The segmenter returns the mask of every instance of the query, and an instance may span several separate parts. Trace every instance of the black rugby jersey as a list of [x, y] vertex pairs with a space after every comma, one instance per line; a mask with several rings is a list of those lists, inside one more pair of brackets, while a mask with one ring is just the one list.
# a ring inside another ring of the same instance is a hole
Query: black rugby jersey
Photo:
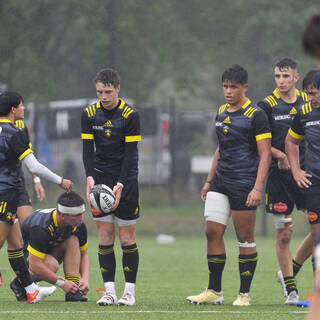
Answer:
[[294, 138], [299, 140], [305, 138], [307, 144], [306, 148], [305, 157], [305, 163], [306, 171], [318, 179], [320, 179], [320, 109], [312, 107], [310, 102], [303, 105], [292, 122], [291, 127], [289, 130], [289, 134]]
[[55, 247], [59, 245], [72, 235], [77, 236], [79, 240], [80, 250], [84, 250], [88, 247], [87, 236], [87, 230], [85, 224], [81, 223], [79, 227], [64, 226], [66, 227], [59, 227], [57, 221], [57, 209], [50, 209], [38, 210], [32, 213], [21, 225], [21, 230], [24, 242], [25, 245], [30, 253], [42, 259]]
[[[120, 98], [117, 107], [112, 110], [105, 110], [99, 100], [96, 104], [83, 109], [82, 114], [82, 132], [81, 137], [83, 140], [87, 139], [93, 141], [95, 146], [94, 161], [94, 169], [98, 172], [102, 172], [117, 179], [120, 174], [125, 151], [125, 143], [136, 142], [141, 141], [139, 115], [136, 110]], [[133, 159], [131, 159], [131, 166], [128, 171], [126, 179], [130, 180], [137, 179], [138, 173], [138, 150], [137, 147], [133, 154]]]
[[[266, 112], [270, 122], [271, 129], [272, 135], [272, 139], [271, 143], [273, 147], [280, 150], [285, 153], [285, 140], [293, 119], [304, 103], [308, 101], [306, 92], [300, 91], [296, 89], [297, 97], [296, 102], [292, 103], [288, 103], [281, 99], [278, 89], [275, 89], [272, 94], [268, 96], [263, 100], [258, 103], [258, 106], [262, 108]], [[300, 162], [302, 167], [304, 167], [304, 163], [305, 143], [303, 142], [299, 145], [300, 151]], [[278, 167], [278, 160], [273, 157], [271, 167]]]
[[20, 160], [24, 159], [28, 154], [32, 153], [29, 143], [24, 133], [15, 126], [10, 120], [6, 119], [0, 119], [0, 192], [3, 191], [14, 188], [17, 189], [21, 183], [20, 178]]
[[219, 107], [215, 121], [216, 131], [219, 143], [219, 151], [218, 166], [216, 174], [220, 176], [228, 183], [233, 183], [251, 185], [255, 183], [259, 159], [256, 142], [263, 139], [271, 138], [271, 134], [268, 120], [264, 111], [255, 105], [248, 99], [246, 102], [238, 111], [232, 112], [228, 112], [228, 103]]

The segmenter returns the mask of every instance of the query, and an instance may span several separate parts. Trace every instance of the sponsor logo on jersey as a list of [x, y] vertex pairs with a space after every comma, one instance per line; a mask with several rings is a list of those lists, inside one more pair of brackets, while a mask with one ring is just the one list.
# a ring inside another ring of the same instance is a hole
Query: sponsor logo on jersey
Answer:
[[227, 123], [230, 124], [231, 122], [229, 115], [228, 117], [223, 120], [223, 123]]
[[282, 115], [274, 116], [274, 118], [276, 121], [280, 120], [291, 119], [292, 118], [290, 114], [286, 115]]
[[292, 109], [291, 109], [289, 114], [292, 115], [298, 114], [297, 113], [297, 111], [293, 106]]
[[318, 218], [318, 217], [317, 213], [316, 213], [309, 211], [308, 214], [308, 218], [310, 222], [313, 222], [317, 220]]
[[320, 125], [320, 120], [316, 120], [318, 121], [312, 121], [306, 122], [306, 126], [311, 126]]
[[274, 209], [274, 211], [279, 212], [283, 212], [287, 211], [288, 208], [286, 204], [281, 202], [277, 203], [275, 203], [273, 207]]

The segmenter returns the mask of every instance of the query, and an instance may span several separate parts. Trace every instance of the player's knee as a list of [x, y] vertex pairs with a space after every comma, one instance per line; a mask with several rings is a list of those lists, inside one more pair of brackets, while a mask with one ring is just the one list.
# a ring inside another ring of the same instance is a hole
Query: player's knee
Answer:
[[286, 229], [285, 228], [284, 232], [281, 233], [278, 239], [278, 243], [280, 247], [287, 247], [289, 245], [291, 238], [292, 230]]
[[278, 230], [284, 229], [291, 230], [292, 233], [292, 220], [291, 216], [286, 216], [283, 214], [274, 214], [273, 217], [275, 229]]
[[73, 235], [74, 236], [70, 236], [66, 241], [66, 248], [79, 248], [79, 241], [78, 237], [77, 237]]
[[216, 241], [222, 239], [222, 235], [221, 231], [211, 227], [207, 226], [205, 231], [206, 235], [207, 241], [210, 242]]
[[53, 256], [49, 255], [47, 255], [45, 259], [45, 263], [46, 265], [52, 272], [56, 273], [58, 271], [59, 267], [59, 263]]

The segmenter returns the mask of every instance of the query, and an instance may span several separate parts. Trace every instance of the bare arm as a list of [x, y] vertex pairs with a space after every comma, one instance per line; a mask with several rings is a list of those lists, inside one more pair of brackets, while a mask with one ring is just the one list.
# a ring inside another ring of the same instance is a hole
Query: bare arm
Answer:
[[218, 164], [219, 150], [219, 146], [218, 146], [215, 152], [210, 170], [209, 171], [206, 181], [201, 191], [201, 198], [204, 202], [206, 199], [206, 195], [210, 188], [210, 184], [214, 177], [217, 169]]
[[285, 153], [278, 149], [273, 147], [271, 147], [271, 151], [272, 157], [276, 158], [278, 161], [278, 167], [279, 169], [288, 170], [290, 169], [290, 166], [287, 158], [286, 153]]
[[304, 188], [303, 187], [307, 188], [312, 184], [310, 180], [308, 178], [312, 176], [301, 169], [299, 161], [299, 144], [301, 140], [297, 139], [293, 137], [288, 133], [287, 135], [285, 144], [286, 148], [286, 152], [293, 176], [296, 182], [300, 188]]
[[[31, 275], [36, 278], [42, 280], [46, 281], [52, 284], [56, 284], [57, 280], [62, 279], [56, 275], [45, 263], [44, 260], [30, 253], [29, 256], [29, 267]], [[69, 280], [64, 280], [64, 284], [61, 288], [63, 291], [75, 293], [79, 288], [76, 284]]]
[[81, 279], [79, 283], [79, 288], [85, 295], [88, 293], [89, 289], [89, 264], [88, 249], [81, 251], [80, 264], [80, 271]]
[[265, 180], [267, 176], [271, 160], [271, 139], [264, 139], [257, 141], [257, 147], [260, 158], [258, 168], [257, 175], [254, 187], [248, 195], [246, 203], [247, 206], [257, 206], [261, 203], [262, 197], [262, 192]]

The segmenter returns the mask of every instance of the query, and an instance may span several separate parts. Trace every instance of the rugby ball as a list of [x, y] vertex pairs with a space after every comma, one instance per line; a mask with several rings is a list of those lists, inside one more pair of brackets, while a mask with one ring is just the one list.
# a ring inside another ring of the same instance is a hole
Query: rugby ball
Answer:
[[110, 213], [113, 205], [114, 205], [115, 201], [115, 197], [112, 192], [112, 189], [107, 186], [108, 185], [101, 184], [97, 184], [92, 188], [89, 194], [90, 201], [92, 206], [98, 211], [104, 213]]

